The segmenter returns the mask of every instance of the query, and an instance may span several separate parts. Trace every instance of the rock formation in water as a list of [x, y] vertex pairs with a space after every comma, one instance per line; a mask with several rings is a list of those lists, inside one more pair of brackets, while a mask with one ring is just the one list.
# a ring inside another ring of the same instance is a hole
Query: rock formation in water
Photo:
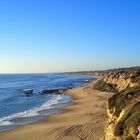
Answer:
[[65, 92], [65, 91], [69, 89], [67, 88], [63, 88], [61, 89], [46, 89], [42, 90], [41, 94], [43, 95], [46, 94], [61, 94]]
[[33, 89], [27, 89], [23, 90], [23, 92], [24, 93], [28, 96], [32, 95], [33, 93]]

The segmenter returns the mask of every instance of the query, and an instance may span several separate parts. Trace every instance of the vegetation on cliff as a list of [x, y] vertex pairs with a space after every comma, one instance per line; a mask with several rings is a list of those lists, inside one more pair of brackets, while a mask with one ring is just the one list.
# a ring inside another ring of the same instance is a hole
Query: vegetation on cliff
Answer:
[[103, 78], [94, 85], [94, 88], [100, 90], [105, 91], [112, 92], [116, 93], [108, 100], [108, 114], [109, 118], [108, 119], [108, 123], [106, 131], [106, 139], [109, 140], [113, 139], [128, 140], [132, 140], [137, 139], [137, 138], [140, 132], [140, 69], [131, 69], [133, 70], [117, 71], [111, 72], [104, 74]]

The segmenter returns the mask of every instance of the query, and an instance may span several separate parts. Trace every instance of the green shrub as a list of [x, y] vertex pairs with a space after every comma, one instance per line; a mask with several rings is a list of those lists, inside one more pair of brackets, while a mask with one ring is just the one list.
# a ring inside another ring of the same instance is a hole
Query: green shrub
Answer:
[[102, 80], [101, 80], [97, 82], [96, 82], [93, 87], [95, 89], [102, 91], [112, 92], [116, 92], [115, 87], [117, 86], [110, 83], [107, 83]]
[[[125, 133], [133, 133], [134, 135], [138, 135], [138, 133], [139, 133], [137, 129], [138, 127], [139, 125], [140, 127], [140, 112], [137, 112], [133, 114], [129, 117], [128, 117], [124, 123], [124, 129], [126, 130], [123, 130], [127, 132]], [[131, 131], [133, 132], [128, 132]]]
[[138, 128], [140, 125], [140, 102], [138, 102], [131, 108], [129, 108], [131, 109], [127, 111], [121, 119], [116, 125], [114, 130], [114, 134], [115, 136], [130, 135], [130, 134], [134, 136], [135, 138], [139, 133]]
[[131, 136], [129, 136], [124, 139], [126, 140], [133, 140], [135, 139]]

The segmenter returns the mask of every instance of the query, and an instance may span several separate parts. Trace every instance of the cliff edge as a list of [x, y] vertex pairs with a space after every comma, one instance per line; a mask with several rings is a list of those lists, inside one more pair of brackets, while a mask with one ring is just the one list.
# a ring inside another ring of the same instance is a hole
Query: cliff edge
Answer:
[[117, 71], [111, 72], [104, 74], [103, 78], [94, 85], [94, 88], [100, 90], [105, 91], [112, 92], [116, 93], [108, 100], [107, 110], [108, 116], [108, 121], [107, 123], [105, 139], [108, 140], [135, 140], [140, 139], [140, 69], [132, 69], [134, 70]]

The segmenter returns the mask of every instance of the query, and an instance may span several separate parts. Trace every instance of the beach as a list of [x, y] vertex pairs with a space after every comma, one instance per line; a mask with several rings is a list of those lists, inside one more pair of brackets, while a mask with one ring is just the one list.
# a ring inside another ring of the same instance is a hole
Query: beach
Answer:
[[40, 122], [23, 126], [20, 127], [9, 131], [3, 132], [0, 133], [0, 140], [100, 140], [104, 139], [104, 129], [106, 125], [107, 118], [106, 107], [107, 100], [112, 94], [113, 93], [101, 92], [93, 89], [93, 84], [97, 81], [93, 81], [88, 84], [84, 86], [68, 90], [66, 93], [67, 94], [73, 97], [72, 104], [63, 108], [62, 108], [65, 112], [61, 114], [56, 114], [48, 116], [47, 118]]

